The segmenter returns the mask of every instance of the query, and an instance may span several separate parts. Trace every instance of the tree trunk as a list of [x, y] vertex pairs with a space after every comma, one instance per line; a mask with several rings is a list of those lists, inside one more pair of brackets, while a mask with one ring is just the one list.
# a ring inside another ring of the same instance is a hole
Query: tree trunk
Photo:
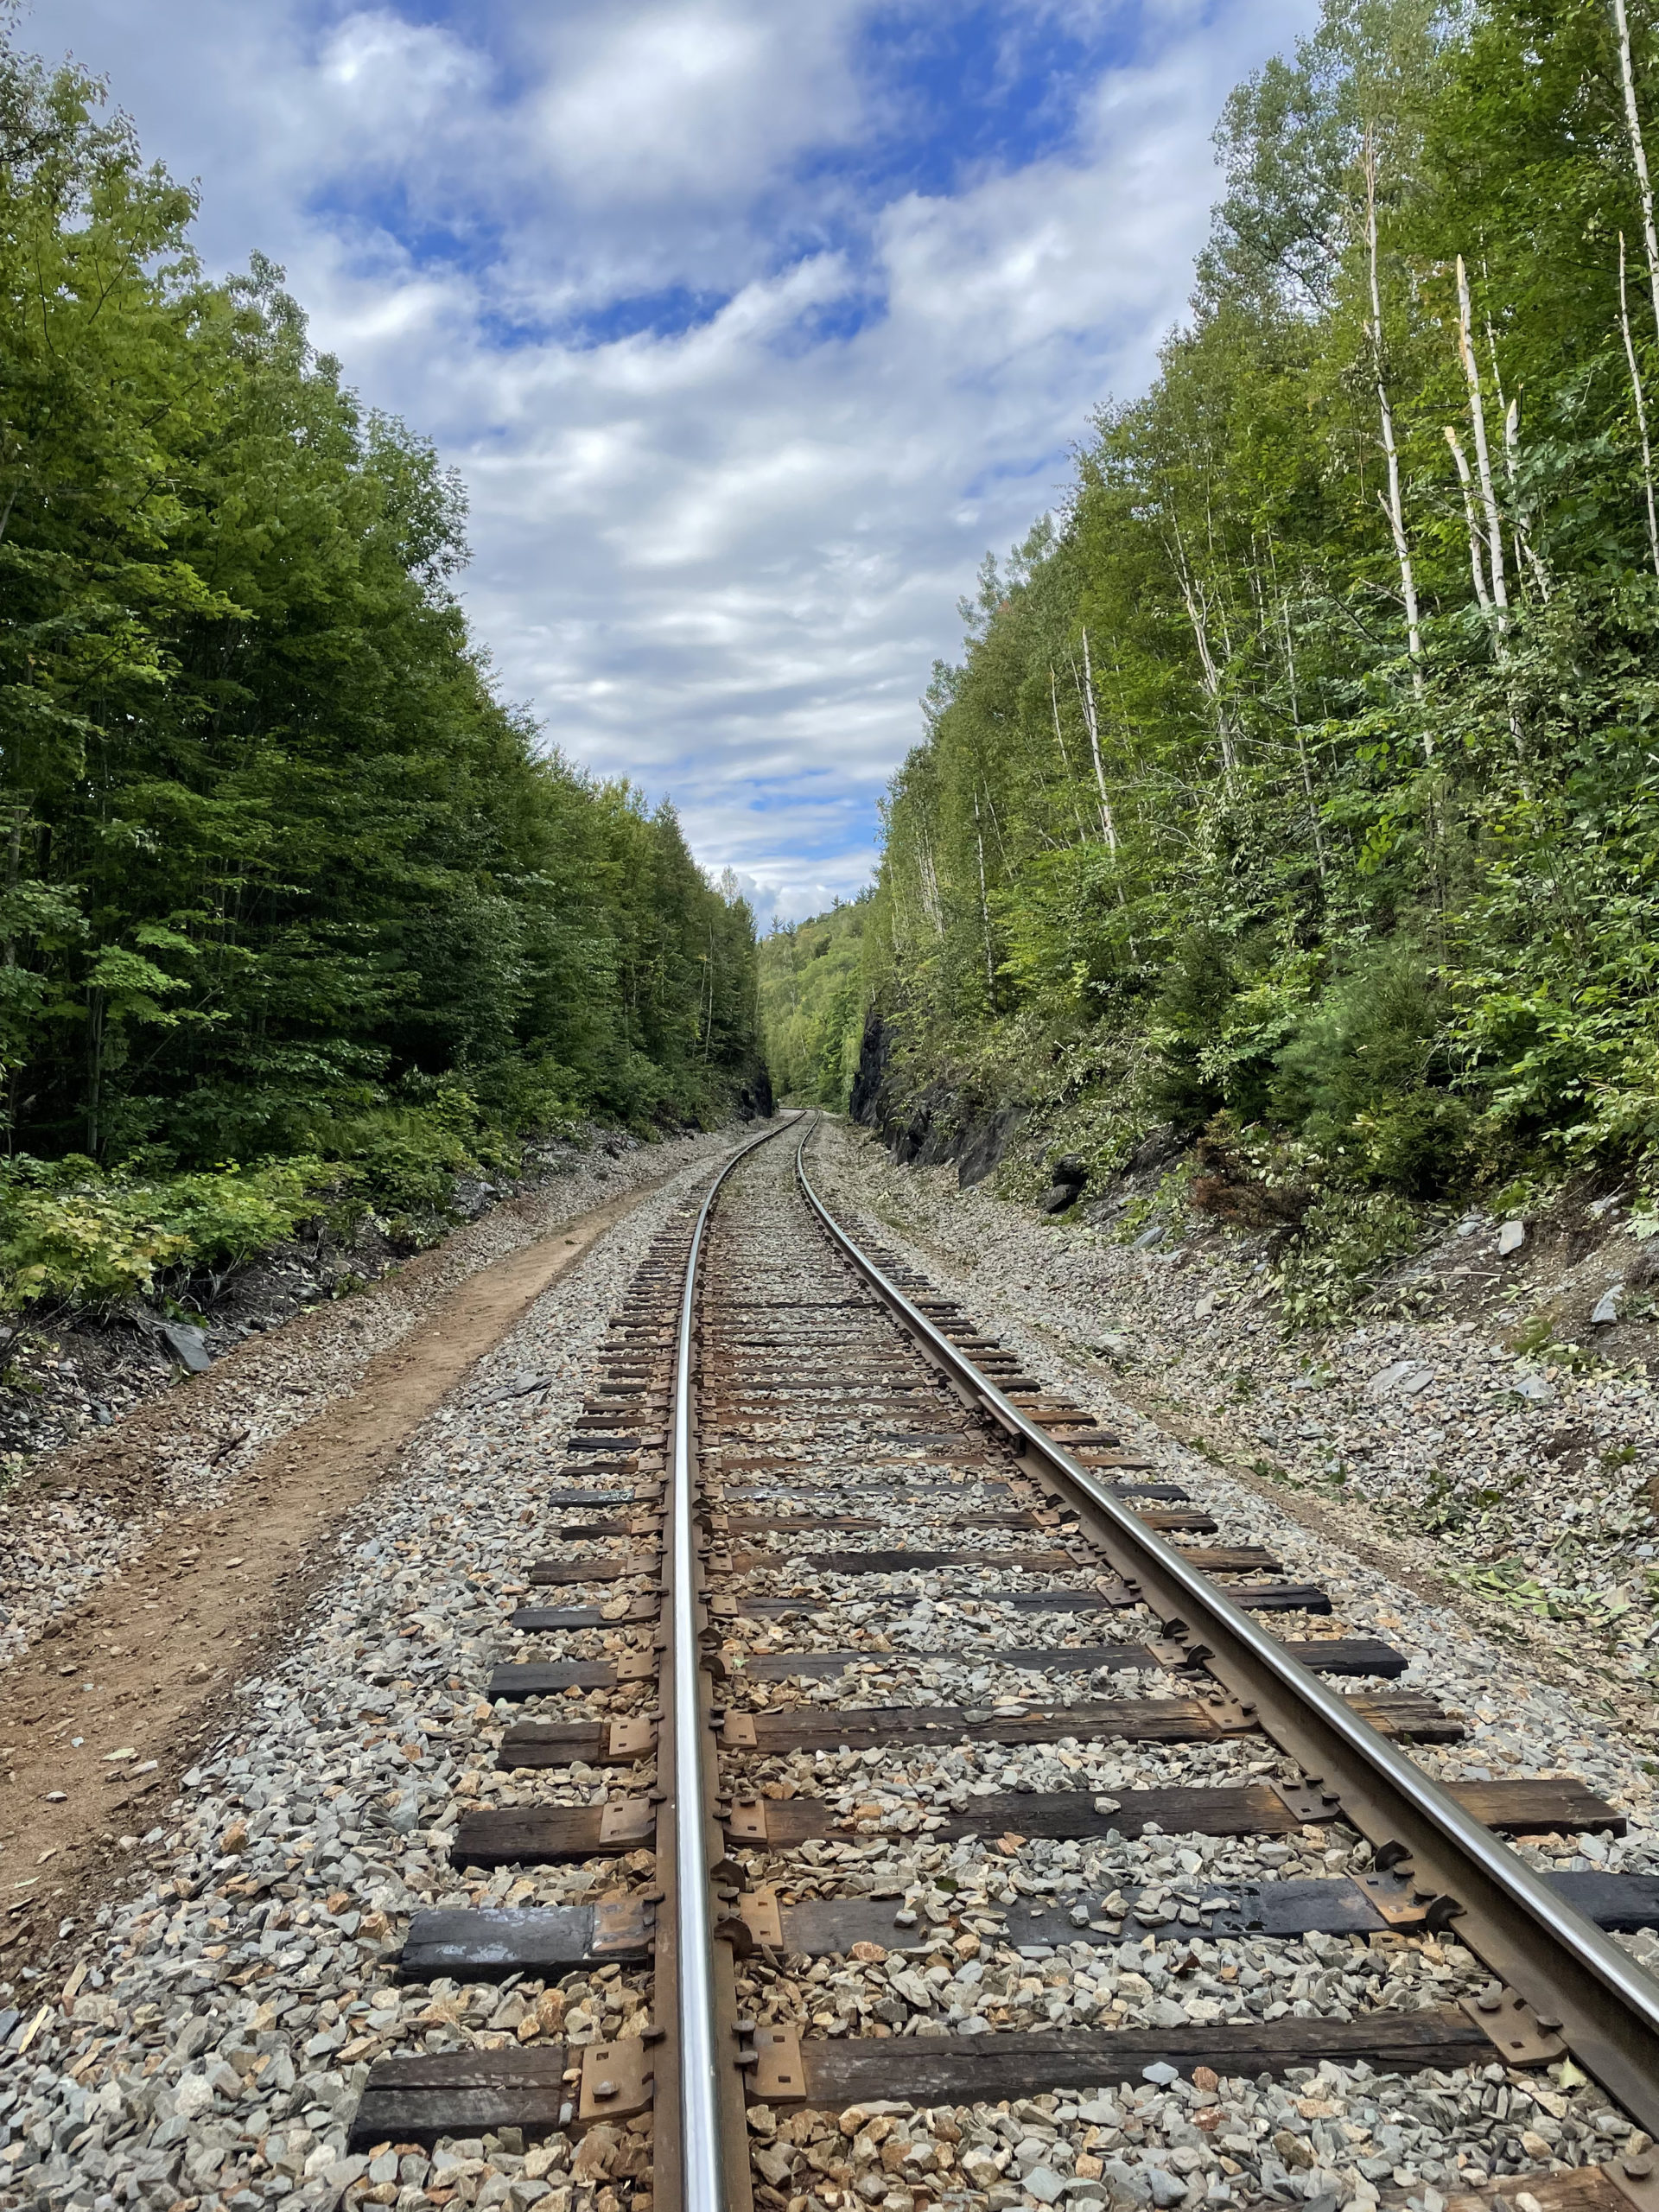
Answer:
[[1656, 231], [1653, 194], [1636, 93], [1631, 45], [1624, 0], [1613, 0], [1613, 10], [1617, 31], [1626, 120], [1639, 190], [1656, 323], [1659, 325], [1659, 234]]
[[995, 970], [988, 912], [988, 893], [978, 792], [976, 785], [974, 798], [977, 863], [989, 1012], [996, 1012]]
[[1051, 662], [1049, 670], [1051, 683], [1051, 703], [1052, 721], [1068, 794], [1079, 834], [1079, 842], [1086, 842], [1087, 834], [1071, 771], [1069, 755], [1064, 738], [1058, 702], [1058, 686], [1056, 675]]
[[1472, 480], [1469, 465], [1454, 427], [1447, 424], [1443, 431], [1455, 462], [1462, 486], [1474, 588], [1478, 601], [1484, 610], [1491, 613], [1492, 602], [1487, 582], [1481, 537], [1475, 508]]
[[1504, 564], [1502, 518], [1495, 493], [1486, 429], [1480, 375], [1471, 337], [1470, 294], [1465, 264], [1460, 254], [1456, 262], [1459, 314], [1459, 349], [1468, 389], [1477, 471], [1482, 505], [1484, 512], [1491, 565], [1491, 599], [1500, 632], [1507, 631], [1509, 603]]
[[1087, 626], [1081, 631], [1084, 655], [1084, 678], [1082, 688], [1086, 725], [1090, 738], [1094, 772], [1098, 791], [1102, 829], [1109, 850], [1116, 855], [1118, 847], [1115, 820], [1104, 776], [1101, 749], [1096, 703], [1095, 699]]
[[1656, 512], [1656, 498], [1651, 448], [1643, 386], [1628, 312], [1625, 239], [1623, 231], [1619, 235], [1618, 278], [1621, 329], [1630, 371], [1640, 439], [1650, 560], [1656, 574], [1659, 577], [1659, 516]]
[[1383, 509], [1389, 523], [1400, 570], [1414, 690], [1421, 700], [1423, 690], [1420, 613], [1414, 567], [1405, 528], [1399, 458], [1384, 369], [1376, 202], [1376, 155], [1373, 132], [1367, 126], [1364, 149], [1369, 270], [1371, 315], [1370, 328], [1382, 442], [1387, 465], [1388, 491]]

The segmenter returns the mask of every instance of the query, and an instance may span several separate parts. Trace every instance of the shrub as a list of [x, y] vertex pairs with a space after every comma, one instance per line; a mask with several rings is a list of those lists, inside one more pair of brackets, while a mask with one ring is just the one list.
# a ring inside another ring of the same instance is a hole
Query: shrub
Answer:
[[1409, 1252], [1423, 1233], [1419, 1217], [1407, 1201], [1391, 1193], [1328, 1187], [1316, 1193], [1303, 1216], [1300, 1232], [1282, 1252], [1274, 1277], [1287, 1326], [1294, 1328], [1330, 1326], [1351, 1314], [1369, 1287], [1369, 1277], [1384, 1264]]
[[1275, 1112], [1351, 1174], [1424, 1198], [1443, 1194], [1466, 1169], [1476, 1119], [1467, 1105], [1444, 1088], [1446, 1005], [1435, 970], [1419, 944], [1397, 938], [1370, 950], [1327, 989], [1277, 1057], [1273, 1100]]
[[111, 1306], [154, 1291], [158, 1274], [201, 1264], [233, 1267], [286, 1236], [311, 1210], [325, 1173], [315, 1160], [290, 1160], [250, 1171], [232, 1167], [189, 1175], [139, 1180], [101, 1171], [90, 1159], [73, 1154], [49, 1164], [22, 1156], [9, 1162], [0, 1192], [0, 1294], [10, 1306], [44, 1302]]

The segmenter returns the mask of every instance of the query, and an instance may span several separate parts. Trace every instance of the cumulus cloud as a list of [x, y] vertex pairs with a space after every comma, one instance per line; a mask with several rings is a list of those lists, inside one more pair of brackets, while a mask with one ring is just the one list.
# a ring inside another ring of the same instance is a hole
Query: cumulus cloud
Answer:
[[430, 431], [471, 484], [475, 559], [466, 596], [508, 692], [530, 702], [567, 754], [672, 798], [703, 861], [738, 868], [764, 917], [799, 918], [868, 875], [880, 785], [920, 732], [915, 704], [934, 658], [958, 645], [955, 605], [986, 545], [1006, 546], [1056, 497], [1095, 403], [1139, 387], [1184, 300], [1214, 187], [1207, 137], [1227, 86], [1313, 18], [1313, 0], [997, 0], [966, 11], [941, 0], [569, 0], [555, 10], [514, 0], [490, 8], [222, 0], [58, 0], [28, 24], [37, 44], [106, 72], [151, 152], [203, 183], [202, 248], [213, 264], [270, 254], [365, 396]]

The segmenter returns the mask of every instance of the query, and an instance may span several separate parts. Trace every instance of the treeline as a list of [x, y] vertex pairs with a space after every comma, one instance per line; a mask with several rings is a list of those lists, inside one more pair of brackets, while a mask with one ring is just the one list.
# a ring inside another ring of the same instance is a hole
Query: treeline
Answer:
[[924, 739], [894, 780], [866, 969], [900, 1090], [948, 1071], [980, 1094], [1031, 1097], [1110, 1161], [1151, 1122], [1276, 1132], [1351, 1186], [1432, 1196], [1524, 1171], [1648, 1159], [1659, 1133], [1659, 252], [1649, 176], [1659, 144], [1659, 41], [1618, 0], [1329, 0], [1318, 33], [1236, 90], [1218, 132], [1228, 179], [1191, 308], [1144, 399], [1102, 408], [1064, 507], [1002, 566], [987, 562], [960, 665], [936, 667]]
[[858, 1061], [863, 1005], [863, 931], [871, 894], [868, 893], [799, 925], [778, 925], [760, 944], [760, 1001], [768, 1066], [775, 1094], [785, 1103], [838, 1107], [844, 1105]]
[[432, 1168], [584, 1113], [646, 1125], [708, 1119], [760, 1074], [753, 928], [745, 903], [703, 880], [670, 810], [571, 768], [499, 696], [452, 591], [466, 555], [462, 487], [421, 437], [359, 403], [266, 263], [228, 283], [207, 281], [190, 246], [193, 194], [143, 161], [129, 125], [102, 109], [102, 87], [71, 67], [51, 73], [9, 48], [0, 52], [0, 375], [5, 388], [0, 449], [0, 1056], [13, 1187], [66, 1157], [131, 1177], [301, 1155], [349, 1165], [389, 1204]]

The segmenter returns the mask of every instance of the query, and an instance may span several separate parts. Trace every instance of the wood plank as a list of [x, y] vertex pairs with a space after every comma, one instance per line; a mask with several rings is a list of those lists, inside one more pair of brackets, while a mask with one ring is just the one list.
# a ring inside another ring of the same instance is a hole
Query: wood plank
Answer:
[[502, 1865], [577, 1862], [594, 1857], [622, 1855], [640, 1847], [636, 1840], [605, 1844], [601, 1838], [602, 1808], [598, 1807], [486, 1808], [461, 1814], [449, 1855], [454, 1865], [491, 1867]]
[[[1363, 1888], [1346, 1876], [1248, 1882], [1195, 1880], [1180, 1885], [1198, 1902], [1182, 1910], [1162, 1885], [1019, 1905], [990, 1914], [952, 1914], [945, 1923], [900, 1924], [901, 1901], [861, 1897], [810, 1899], [784, 1907], [781, 1916], [784, 1950], [810, 1956], [845, 1955], [855, 1942], [874, 1942], [896, 1951], [931, 1951], [971, 1923], [986, 1941], [1021, 1949], [1078, 1945], [1099, 1947], [1154, 1936], [1178, 1943], [1184, 1935], [1243, 1938], [1257, 1936], [1295, 1940], [1312, 1933], [1376, 1935], [1393, 1924]], [[1550, 1885], [1605, 1929], [1630, 1931], [1653, 1927], [1659, 1914], [1659, 1880], [1649, 1876], [1547, 1875]], [[1411, 1884], [1388, 1880], [1391, 1903], [1409, 1904]], [[994, 1936], [982, 1925], [988, 1917], [999, 1923]]]
[[[1279, 1796], [1263, 1784], [1239, 1788], [1176, 1787], [1126, 1792], [1115, 1810], [1097, 1810], [1092, 1795], [1083, 1791], [988, 1794], [969, 1799], [967, 1810], [958, 1813], [944, 1805], [918, 1805], [917, 1810], [940, 1817], [941, 1824], [929, 1832], [939, 1840], [957, 1840], [973, 1834], [1061, 1839], [1103, 1836], [1112, 1830], [1136, 1838], [1149, 1823], [1168, 1834], [1254, 1835], [1272, 1836], [1296, 1832], [1301, 1824]], [[828, 1799], [766, 1800], [768, 1847], [789, 1848], [812, 1839], [849, 1837], [854, 1823], [838, 1816]]]
[[[874, 1516], [849, 1514], [804, 1514], [773, 1516], [728, 1515], [728, 1529], [734, 1535], [779, 1535], [808, 1534], [828, 1530], [863, 1533], [891, 1526], [897, 1518], [913, 1523], [918, 1495], [907, 1487], [888, 1492], [892, 1507], [885, 1515]], [[1034, 1510], [1001, 1511], [953, 1512], [936, 1521], [931, 1516], [925, 1525], [944, 1529], [957, 1528], [1036, 1529], [1040, 1525]]]
[[563, 1767], [579, 1761], [588, 1764], [613, 1764], [604, 1757], [607, 1731], [599, 1723], [546, 1724], [530, 1721], [505, 1731], [497, 1760], [498, 1769]]
[[1446, 2212], [1515, 2212], [1516, 2196], [1523, 2190], [1538, 2202], [1540, 2212], [1632, 2212], [1631, 2200], [1615, 2183], [1602, 2165], [1588, 2165], [1557, 2172], [1539, 2172], [1500, 2177], [1483, 2190], [1452, 2195], [1446, 2199]]
[[[1037, 1552], [995, 1552], [984, 1549], [926, 1550], [915, 1547], [798, 1553], [785, 1549], [737, 1554], [733, 1560], [734, 1572], [743, 1573], [775, 1566], [787, 1559], [827, 1572], [849, 1576], [897, 1573], [946, 1566], [985, 1566], [1029, 1573], [1061, 1573], [1094, 1564], [1062, 1549]], [[1182, 1547], [1183, 1556], [1203, 1573], [1231, 1574], [1254, 1573], [1281, 1577], [1285, 1571], [1272, 1554], [1260, 1547], [1243, 1545], [1226, 1547]], [[834, 1520], [804, 1522], [807, 1529], [845, 1525]], [[877, 1521], [850, 1525], [879, 1528], [891, 1523]]]
[[1014, 1745], [1067, 1740], [1211, 1741], [1235, 1732], [1223, 1728], [1212, 1710], [1195, 1699], [1143, 1699], [1087, 1701], [1077, 1706], [999, 1715], [952, 1706], [864, 1707], [836, 1713], [809, 1707], [752, 1713], [758, 1757], [796, 1751], [878, 1748], [889, 1744], [985, 1742]]
[[1544, 1877], [1549, 1886], [1598, 1925], [1611, 1931], [1634, 1932], [1639, 1929], [1659, 1928], [1659, 1878], [1562, 1871], [1547, 1872]]
[[[1184, 1925], [1195, 1936], [1263, 1935], [1294, 1938], [1313, 1932], [1371, 1934], [1384, 1932], [1389, 1923], [1354, 1883], [1345, 1877], [1239, 1884], [1184, 1885], [1200, 1898], [1199, 1918]], [[1103, 1896], [1059, 1900], [1046, 1908], [1024, 1903], [1004, 1912], [975, 1914], [976, 1923], [993, 1918], [1000, 1924], [994, 1936], [979, 1929], [983, 1940], [1019, 1948], [1115, 1945], [1120, 1939], [1138, 1942], [1149, 1932], [1178, 1942], [1185, 1931], [1174, 1909], [1148, 1904], [1151, 1917], [1142, 1923], [1135, 1910], [1141, 1896], [1163, 1897], [1162, 1886], [1154, 1891], [1136, 1888], [1122, 1894], [1124, 1909], [1106, 1916]], [[810, 1956], [846, 1955], [855, 1942], [874, 1942], [892, 1950], [931, 1950], [950, 1942], [967, 1922], [963, 1915], [931, 1927], [922, 1916], [909, 1929], [898, 1923], [900, 1901], [863, 1898], [810, 1899], [782, 1910], [783, 1948]], [[1403, 1900], [1409, 1885], [1398, 1885]]]
[[[1003, 1646], [940, 1654], [891, 1650], [817, 1651], [750, 1653], [738, 1672], [739, 1678], [775, 1681], [803, 1676], [827, 1679], [854, 1665], [870, 1663], [881, 1667], [923, 1667], [944, 1656], [959, 1664], [988, 1663], [1017, 1669], [1087, 1673], [1106, 1669], [1156, 1671], [1162, 1664], [1143, 1643], [1115, 1645], [1046, 1647]], [[1329, 1638], [1286, 1641], [1285, 1649], [1305, 1665], [1324, 1673], [1354, 1675], [1398, 1676], [1409, 1664], [1406, 1656], [1376, 1638]]]
[[[1205, 1741], [1242, 1732], [1224, 1726], [1212, 1708], [1197, 1699], [1092, 1700], [1001, 1714], [987, 1709], [941, 1705], [854, 1707], [839, 1713], [806, 1707], [751, 1713], [759, 1757], [803, 1750], [868, 1749], [900, 1743], [988, 1742], [1013, 1745], [1068, 1740]], [[1459, 1741], [1464, 1727], [1433, 1701], [1418, 1693], [1382, 1692], [1351, 1695], [1350, 1706], [1381, 1732], [1432, 1741]]]
[[1156, 1663], [1144, 1644], [1039, 1649], [1014, 1647], [944, 1654], [901, 1651], [784, 1652], [750, 1653], [734, 1679], [789, 1680], [803, 1675], [821, 1680], [838, 1675], [852, 1665], [873, 1663], [880, 1667], [925, 1667], [944, 1657], [959, 1664], [982, 1662], [1023, 1669], [1090, 1672], [1104, 1668], [1156, 1669]]
[[548, 1503], [565, 1508], [603, 1508], [624, 1505], [637, 1502], [656, 1502], [659, 1493], [654, 1490], [642, 1493], [632, 1488], [617, 1487], [599, 1491], [589, 1490], [551, 1489], [546, 1494]]
[[1259, 1573], [1271, 1577], [1283, 1578], [1286, 1570], [1272, 1554], [1260, 1547], [1247, 1545], [1209, 1547], [1183, 1545], [1177, 1548], [1188, 1563], [1205, 1573], [1213, 1574]]
[[446, 1975], [464, 1981], [501, 1979], [514, 1974], [560, 1974], [587, 1965], [647, 1957], [652, 1947], [649, 1910], [642, 1900], [623, 1899], [617, 1903], [539, 1909], [487, 1908], [420, 1911], [411, 1916], [399, 1966], [406, 1979], [429, 1981]]
[[620, 1560], [590, 1559], [566, 1562], [545, 1558], [532, 1564], [526, 1578], [531, 1585], [545, 1586], [609, 1583], [638, 1576], [658, 1576], [661, 1565], [656, 1554], [637, 1554]]
[[[967, 1592], [982, 1610], [1002, 1605], [1025, 1613], [1076, 1612], [1137, 1606], [1138, 1601], [1122, 1584], [1110, 1583], [1103, 1589], [1053, 1588], [1038, 1592]], [[1226, 1596], [1247, 1610], [1264, 1611], [1297, 1611], [1328, 1616], [1333, 1609], [1327, 1593], [1315, 1585], [1281, 1583], [1270, 1584], [1238, 1583], [1227, 1586]], [[791, 1613], [811, 1615], [833, 1611], [838, 1601], [831, 1593], [783, 1597], [741, 1592], [734, 1593], [739, 1613], [748, 1618], [774, 1618]]]
[[[1058, 1839], [1101, 1837], [1113, 1830], [1135, 1839], [1150, 1824], [1166, 1834], [1274, 1836], [1294, 1832], [1301, 1823], [1274, 1790], [1261, 1783], [1240, 1788], [1177, 1787], [1127, 1791], [1107, 1809], [1097, 1809], [1093, 1796], [1084, 1791], [995, 1793], [969, 1798], [963, 1810], [918, 1802], [915, 1809], [940, 1823], [928, 1832], [944, 1842], [978, 1834]], [[1501, 1834], [1625, 1832], [1625, 1818], [1580, 1783], [1518, 1780], [1445, 1785], [1471, 1815]], [[769, 1845], [785, 1849], [815, 1839], [845, 1838], [855, 1832], [854, 1821], [837, 1815], [830, 1800], [798, 1798], [765, 1801]]]
[[1389, 2073], [1487, 2065], [1494, 2047], [1461, 2010], [1433, 2008], [1413, 2012], [1371, 2011], [1346, 2022], [1330, 2018], [1100, 2031], [1086, 2030], [893, 2038], [809, 2037], [802, 2044], [808, 2105], [836, 2109], [882, 2097], [927, 2106], [989, 2102], [1062, 2089], [1140, 2088], [1145, 2066], [1165, 2062], [1188, 2076], [1200, 2064], [1224, 2076], [1249, 2076], [1331, 2061], [1346, 2067], [1362, 2062]]
[[569, 1688], [610, 1688], [615, 1686], [615, 1665], [611, 1661], [503, 1663], [493, 1669], [486, 1683], [486, 1696], [492, 1701], [497, 1699], [518, 1700], [535, 1695], [555, 1694]]
[[533, 1607], [518, 1609], [509, 1618], [512, 1627], [528, 1631], [546, 1632], [602, 1626], [606, 1624], [604, 1613], [595, 1608], [556, 1608]]
[[1508, 1777], [1492, 1782], [1464, 1781], [1444, 1785], [1471, 1815], [1486, 1826], [1512, 1834], [1602, 1832], [1621, 1836], [1627, 1832], [1627, 1819], [1606, 1801], [1576, 1777], [1548, 1778]]
[[469, 2050], [378, 2060], [372, 2067], [348, 2131], [348, 2149], [363, 2151], [385, 2142], [432, 2142], [443, 2136], [475, 2137], [512, 2126], [538, 2135], [559, 2129], [568, 2112], [573, 2116], [576, 2085], [563, 2079], [572, 2055], [560, 2044], [488, 2050]]
[[906, 1547], [883, 1549], [800, 1552], [785, 1550], [736, 1554], [732, 1560], [733, 1572], [741, 1573], [777, 1567], [787, 1561], [849, 1578], [909, 1573], [948, 1566], [971, 1566], [1028, 1573], [1063, 1573], [1074, 1568], [1088, 1572], [1091, 1563], [1075, 1560], [1069, 1552], [1056, 1550], [1027, 1553], [996, 1553], [985, 1550], [931, 1550]]

